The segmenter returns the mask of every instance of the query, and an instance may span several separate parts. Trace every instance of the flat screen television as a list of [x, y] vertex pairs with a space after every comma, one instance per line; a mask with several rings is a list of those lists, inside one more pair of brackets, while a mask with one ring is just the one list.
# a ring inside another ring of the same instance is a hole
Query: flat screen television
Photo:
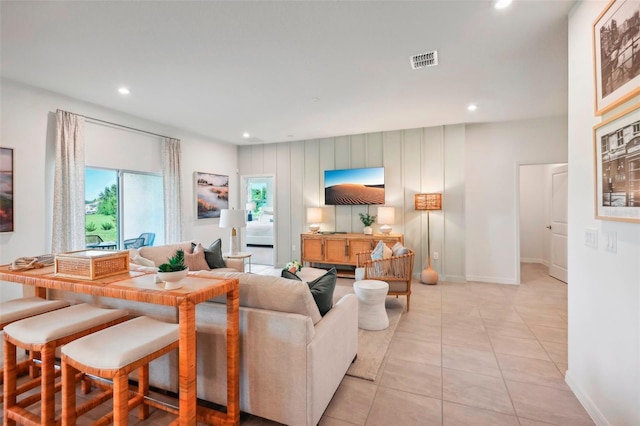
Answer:
[[332, 170], [324, 170], [325, 202], [326, 205], [380, 205], [385, 203], [385, 192], [384, 167], [374, 167], [370, 168], [363, 168]]

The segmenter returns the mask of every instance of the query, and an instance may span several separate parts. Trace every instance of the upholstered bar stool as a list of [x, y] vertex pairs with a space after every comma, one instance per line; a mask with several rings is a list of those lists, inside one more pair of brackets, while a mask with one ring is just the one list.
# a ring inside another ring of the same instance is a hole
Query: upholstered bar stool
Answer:
[[[56, 348], [74, 340], [126, 320], [128, 314], [126, 310], [118, 309], [105, 309], [86, 304], [80, 304], [49, 312], [11, 323], [4, 328], [5, 334], [4, 348], [5, 352], [4, 381], [4, 425], [12, 425], [16, 422], [31, 424], [55, 425], [55, 394], [56, 390], [55, 353]], [[24, 385], [17, 389], [16, 353], [18, 347], [31, 351], [40, 352], [41, 360], [40, 394], [30, 395], [17, 402], [17, 396], [25, 390], [33, 387]], [[39, 401], [41, 404], [40, 417], [32, 413], [25, 408]]]
[[[149, 390], [149, 362], [177, 348], [179, 340], [179, 325], [167, 323], [141, 316], [76, 340], [62, 347], [62, 426], [75, 425], [76, 419], [108, 399], [113, 395], [113, 412], [108, 414], [97, 420], [95, 424], [107, 424], [112, 422], [116, 425], [127, 425], [129, 411], [139, 405], [138, 417], [141, 421], [149, 416], [149, 408], [144, 399]], [[113, 379], [113, 390], [101, 393], [93, 399], [76, 408], [76, 375], [80, 372], [106, 379]], [[138, 369], [138, 392], [129, 392], [128, 374]]]
[[[38, 297], [29, 297], [10, 300], [6, 302], [0, 303], [0, 339], [4, 339], [4, 327], [13, 322], [33, 316], [65, 307], [69, 306], [68, 302], [61, 300], [49, 300]], [[24, 360], [16, 365], [18, 375], [22, 375], [29, 367], [33, 358], [33, 352], [31, 352], [28, 360]], [[4, 354], [0, 358], [0, 383], [3, 383], [4, 373], [3, 369], [4, 365]], [[31, 377], [35, 377], [34, 372]]]

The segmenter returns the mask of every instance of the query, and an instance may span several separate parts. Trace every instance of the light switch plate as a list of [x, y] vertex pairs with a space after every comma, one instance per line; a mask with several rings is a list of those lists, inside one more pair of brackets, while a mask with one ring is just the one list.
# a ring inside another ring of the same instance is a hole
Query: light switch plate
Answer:
[[593, 228], [586, 228], [585, 231], [585, 245], [592, 248], [596, 248], [597, 250], [598, 244], [598, 233], [597, 229]]
[[617, 251], [617, 233], [614, 231], [611, 231], [607, 232], [603, 232], [603, 237], [605, 245], [605, 251], [612, 253], [616, 253]]

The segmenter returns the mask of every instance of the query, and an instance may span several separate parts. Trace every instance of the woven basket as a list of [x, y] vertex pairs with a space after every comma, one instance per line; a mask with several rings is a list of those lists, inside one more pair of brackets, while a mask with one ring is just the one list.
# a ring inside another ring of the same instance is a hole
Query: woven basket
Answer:
[[84, 250], [80, 251], [58, 254], [55, 257], [55, 272], [56, 276], [89, 280], [93, 280], [110, 276], [121, 274], [129, 271], [129, 251], [108, 252], [97, 250]]

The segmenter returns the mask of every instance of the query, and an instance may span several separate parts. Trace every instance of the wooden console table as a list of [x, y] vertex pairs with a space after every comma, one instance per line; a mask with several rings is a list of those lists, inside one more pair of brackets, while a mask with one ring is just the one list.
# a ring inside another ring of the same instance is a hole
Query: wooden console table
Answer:
[[[38, 289], [53, 289], [176, 307], [178, 312], [179, 334], [179, 406], [178, 417], [173, 424], [188, 425], [195, 425], [197, 421], [218, 425], [240, 425], [239, 384], [239, 284], [237, 279], [218, 279], [199, 277], [187, 277], [181, 283], [183, 287], [173, 290], [164, 290], [163, 283], [155, 283], [155, 274], [146, 274], [134, 271], [91, 281], [57, 277], [52, 267], [23, 271], [10, 271], [7, 264], [0, 267], [0, 280], [34, 286]], [[196, 335], [195, 306], [199, 303], [223, 294], [227, 297], [227, 413], [197, 406], [196, 365]], [[42, 295], [42, 290], [37, 291]]]
[[[379, 234], [369, 235], [358, 233], [341, 234], [337, 233], [333, 234], [303, 233], [301, 236], [301, 262], [311, 265], [320, 263], [323, 264], [338, 265], [354, 267], [357, 265], [357, 253], [372, 250], [377, 245], [380, 240], [384, 241], [387, 246], [392, 247], [397, 241], [404, 245], [404, 238], [402, 234]], [[339, 276], [353, 277], [354, 273], [352, 269], [338, 271]]]

